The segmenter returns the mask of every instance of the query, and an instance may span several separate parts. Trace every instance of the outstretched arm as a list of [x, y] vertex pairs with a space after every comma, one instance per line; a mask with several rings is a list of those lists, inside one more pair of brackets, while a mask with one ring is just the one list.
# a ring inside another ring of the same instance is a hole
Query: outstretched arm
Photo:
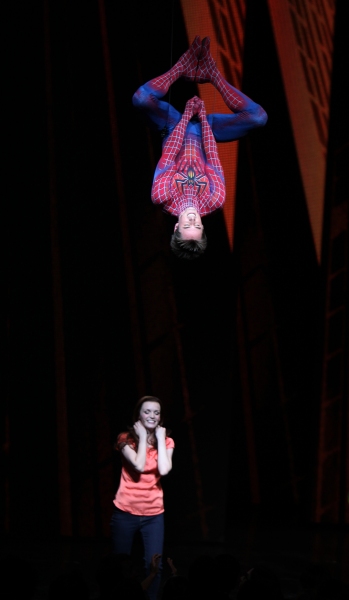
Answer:
[[196, 98], [197, 102], [198, 112], [198, 116], [201, 123], [202, 131], [202, 141], [208, 165], [209, 164], [223, 179], [224, 177], [223, 169], [219, 157], [217, 145], [215, 138], [214, 138], [212, 130], [207, 120], [205, 104], [200, 98]]
[[[197, 98], [198, 116], [201, 123], [202, 135], [202, 142], [205, 155], [205, 173], [209, 179], [210, 183], [210, 197], [212, 205], [218, 207], [224, 204], [226, 192], [224, 174], [220, 160], [216, 141], [206, 117], [206, 111], [204, 103], [201, 99]], [[196, 167], [198, 173], [202, 174], [199, 166], [195, 162], [194, 167]]]
[[175, 160], [182, 146], [188, 123], [191, 117], [190, 115], [190, 111], [186, 109], [181, 119], [173, 131], [168, 137], [163, 147], [162, 154], [160, 159], [156, 167], [154, 175], [151, 196], [154, 204], [160, 204], [166, 201], [170, 195], [169, 190], [170, 182], [177, 168]]

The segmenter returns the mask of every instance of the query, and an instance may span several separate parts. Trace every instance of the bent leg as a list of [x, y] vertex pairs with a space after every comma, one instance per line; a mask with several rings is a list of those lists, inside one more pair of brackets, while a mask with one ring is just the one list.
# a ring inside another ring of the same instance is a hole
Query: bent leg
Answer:
[[241, 137], [247, 133], [250, 129], [264, 125], [267, 121], [267, 115], [263, 108], [225, 80], [223, 76], [220, 72], [210, 52], [210, 38], [204, 38], [202, 42], [202, 47], [197, 74], [193, 80], [199, 83], [204, 83], [211, 82], [221, 95], [226, 105], [235, 114], [231, 115], [209, 115], [208, 120], [217, 141], [230, 141]]
[[160, 131], [167, 127], [170, 132], [173, 130], [180, 120], [182, 116], [180, 112], [175, 109], [171, 104], [160, 99], [154, 92], [151, 82], [149, 82], [139, 87], [132, 99], [133, 105], [141, 111], [147, 120], [148, 124]]
[[213, 114], [207, 115], [207, 120], [211, 127], [214, 137], [217, 142], [226, 142], [236, 140], [246, 135], [251, 130], [257, 127], [264, 125], [266, 121], [264, 117], [265, 113], [260, 105], [253, 103], [248, 110], [234, 113], [232, 114]]
[[133, 96], [133, 104], [143, 112], [149, 123], [155, 126], [158, 130], [162, 130], [166, 126], [170, 133], [180, 120], [182, 115], [170, 104], [161, 100], [166, 94], [173, 83], [181, 77], [185, 76], [190, 79], [194, 77], [202, 50], [201, 40], [199, 36], [196, 36], [190, 47], [180, 58], [170, 70], [140, 86]]

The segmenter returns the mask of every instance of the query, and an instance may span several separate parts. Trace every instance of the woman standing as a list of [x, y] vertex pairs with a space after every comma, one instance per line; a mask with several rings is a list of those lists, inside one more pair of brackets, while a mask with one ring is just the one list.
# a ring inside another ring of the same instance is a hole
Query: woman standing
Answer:
[[[111, 529], [113, 549], [114, 554], [126, 553], [130, 555], [135, 534], [138, 530], [142, 537], [144, 548], [144, 559], [147, 576], [155, 576], [147, 589], [148, 596], [152, 600], [156, 599], [159, 587], [161, 575], [161, 556], [163, 551], [164, 531], [164, 514], [163, 492], [160, 479], [172, 469], [172, 457], [174, 446], [174, 440], [167, 436], [166, 428], [162, 426], [161, 412], [162, 408], [160, 400], [153, 396], [143, 396], [137, 403], [134, 410], [134, 425], [129, 431], [119, 434], [115, 448], [121, 452], [122, 462], [122, 467], [119, 487], [114, 499], [114, 509], [111, 521]], [[160, 555], [159, 569], [151, 569], [153, 555]]]

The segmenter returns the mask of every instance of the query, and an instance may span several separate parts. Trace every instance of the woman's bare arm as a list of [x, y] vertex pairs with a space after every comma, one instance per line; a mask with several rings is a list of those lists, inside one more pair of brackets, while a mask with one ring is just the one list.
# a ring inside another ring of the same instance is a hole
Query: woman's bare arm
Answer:
[[158, 469], [161, 476], [168, 474], [172, 468], [172, 460], [173, 448], [166, 449], [166, 428], [158, 426], [155, 433], [157, 439], [158, 451]]
[[137, 435], [139, 439], [138, 446], [137, 450], [135, 450], [128, 445], [124, 446], [121, 451], [125, 459], [139, 472], [143, 472], [145, 466], [146, 460], [147, 438], [147, 432], [145, 428], [141, 422], [137, 421], [134, 425], [134, 430]]

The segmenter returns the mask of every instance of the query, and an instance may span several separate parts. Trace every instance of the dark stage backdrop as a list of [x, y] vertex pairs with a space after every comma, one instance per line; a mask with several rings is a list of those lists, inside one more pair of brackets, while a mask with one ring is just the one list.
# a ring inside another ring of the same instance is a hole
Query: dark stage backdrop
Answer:
[[[205, 218], [209, 246], [203, 260], [183, 265], [170, 256], [169, 239], [175, 221], [150, 202], [150, 191], [154, 170], [161, 151], [161, 139], [148, 129], [132, 106], [132, 95], [141, 83], [168, 70], [189, 44], [180, 2], [131, 1], [126, 8], [110, 0], [92, 2], [44, 0], [39, 3], [15, 3], [3, 8], [7, 49], [5, 98], [7, 126], [4, 206], [6, 218], [3, 336], [6, 355], [2, 380], [2, 530], [7, 535], [38, 536], [108, 537], [113, 496], [118, 484], [120, 464], [112, 446], [118, 432], [131, 424], [132, 406], [141, 395], [153, 394], [165, 401], [166, 421], [176, 442], [173, 471], [164, 479], [167, 539], [226, 541], [237, 524], [255, 517], [289, 523], [308, 523], [323, 518], [314, 510], [318, 478], [319, 427], [322, 403], [327, 249], [322, 264], [316, 254], [267, 1], [246, 1], [242, 89], [268, 111], [269, 124], [239, 142], [233, 251], [223, 212]], [[177, 81], [171, 93], [171, 102], [182, 110], [189, 96], [201, 92], [195, 85]], [[346, 491], [346, 448], [340, 444], [338, 491]], [[340, 266], [347, 274], [348, 236], [345, 227]], [[343, 328], [347, 332], [348, 289], [342, 284]], [[345, 520], [344, 502], [327, 517], [334, 523]], [[341, 417], [347, 424], [347, 382], [340, 397]], [[345, 360], [349, 346], [342, 344]]]

